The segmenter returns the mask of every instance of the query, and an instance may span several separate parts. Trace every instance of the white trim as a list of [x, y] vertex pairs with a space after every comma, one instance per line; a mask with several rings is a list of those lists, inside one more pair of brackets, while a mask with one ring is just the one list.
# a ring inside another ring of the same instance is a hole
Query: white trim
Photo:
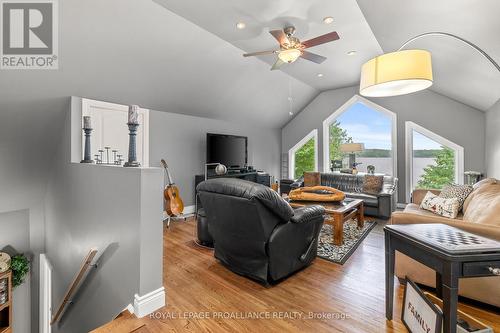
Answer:
[[296, 144], [291, 148], [289, 149], [288, 154], [289, 164], [288, 169], [289, 177], [290, 179], [294, 178], [295, 160], [295, 154], [297, 150], [298, 150], [308, 142], [312, 139], [314, 139], [315, 148], [315, 152], [314, 156], [315, 160], [314, 162], [315, 168], [314, 166], [314, 171], [318, 171], [318, 129], [314, 129], [309, 133]]
[[52, 315], [51, 306], [52, 289], [51, 286], [51, 276], [52, 268], [49, 261], [45, 254], [39, 254], [39, 271], [40, 277], [39, 300], [39, 333], [51, 333], [51, 327], [50, 323]]
[[193, 205], [190, 205], [192, 206], [185, 206], [184, 209], [183, 213], [184, 215], [189, 214], [194, 214], [195, 212], [195, 207], [197, 206]]
[[123, 311], [127, 310], [128, 311], [132, 314], [134, 314], [134, 306], [132, 304], [128, 304], [127, 306]]
[[355, 95], [345, 103], [328, 117], [323, 122], [323, 172], [330, 172], [329, 165], [330, 167], [329, 158], [330, 154], [329, 149], [329, 127], [341, 114], [345, 112], [353, 105], [359, 102], [391, 118], [392, 126], [391, 141], [392, 149], [391, 153], [393, 162], [393, 177], [397, 177], [398, 172], [397, 163], [397, 114], [369, 100], [358, 95]]
[[135, 294], [134, 299], [133, 312], [139, 319], [157, 310], [165, 305], [165, 291], [164, 287], [162, 287], [149, 293], [143, 296], [139, 296], [138, 294]]
[[413, 131], [417, 132], [442, 145], [454, 150], [455, 154], [455, 182], [462, 185], [464, 181], [464, 148], [461, 146], [427, 129], [411, 121], [407, 121], [405, 122], [406, 158], [406, 198], [409, 203], [411, 198], [411, 193], [413, 189]]

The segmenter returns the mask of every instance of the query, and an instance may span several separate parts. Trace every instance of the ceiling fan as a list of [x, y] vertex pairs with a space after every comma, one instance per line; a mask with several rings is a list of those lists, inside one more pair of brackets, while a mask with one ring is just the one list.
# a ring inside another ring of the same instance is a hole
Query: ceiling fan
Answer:
[[275, 70], [287, 63], [292, 63], [300, 57], [318, 64], [320, 64], [327, 59], [327, 58], [305, 50], [305, 49], [337, 40], [340, 38], [336, 31], [316, 37], [303, 42], [302, 42], [297, 38], [293, 36], [295, 32], [295, 27], [289, 26], [281, 30], [272, 30], [268, 32], [279, 42], [280, 48], [279, 50], [270, 50], [243, 54], [244, 57], [265, 55], [272, 54], [277, 54], [278, 58], [270, 70]]

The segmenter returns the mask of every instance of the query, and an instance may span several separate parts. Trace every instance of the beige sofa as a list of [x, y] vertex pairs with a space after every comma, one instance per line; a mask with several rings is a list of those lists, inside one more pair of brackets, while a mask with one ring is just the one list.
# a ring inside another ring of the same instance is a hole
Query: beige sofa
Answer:
[[[390, 224], [408, 224], [443, 223], [486, 237], [500, 241], [500, 180], [490, 178], [485, 179], [474, 185], [474, 189], [465, 202], [463, 210], [456, 219], [447, 218], [419, 208], [420, 203], [428, 190], [414, 190], [412, 197], [412, 203], [407, 205], [404, 211], [393, 212]], [[500, 307], [500, 277], [483, 277], [477, 278], [461, 279], [459, 283], [459, 294], [465, 297]], [[435, 272], [427, 267], [400, 253], [396, 253], [396, 261], [395, 274], [400, 278], [407, 276], [414, 281], [435, 288]], [[431, 190], [438, 195], [440, 191]]]

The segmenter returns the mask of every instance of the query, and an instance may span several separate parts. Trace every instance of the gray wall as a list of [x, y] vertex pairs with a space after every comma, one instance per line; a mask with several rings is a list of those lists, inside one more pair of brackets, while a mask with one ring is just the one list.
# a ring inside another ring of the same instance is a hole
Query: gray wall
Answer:
[[160, 169], [121, 168], [69, 163], [69, 117], [68, 117], [45, 197], [46, 225], [46, 252], [53, 268], [52, 279], [52, 310], [55, 311], [84, 257], [92, 247], [98, 248], [99, 264], [98, 269], [92, 269], [74, 298], [74, 303], [69, 306], [60, 323], [53, 326], [53, 332], [86, 332], [111, 320], [129, 304], [133, 302], [134, 294], [142, 295], [162, 287], [162, 250], [163, 246], [162, 227], [162, 173]]
[[500, 99], [486, 114], [486, 168], [487, 176], [496, 178], [500, 180]]
[[[398, 176], [400, 180], [399, 201], [403, 203], [405, 196], [405, 121], [412, 121], [464, 147], [465, 155], [465, 170], [485, 171], [485, 113], [428, 90], [416, 93], [397, 97], [370, 99], [375, 103], [397, 114], [397, 132]], [[282, 128], [282, 152], [285, 153], [313, 129], [318, 128], [319, 150], [319, 170], [323, 170], [322, 145], [322, 122], [331, 114], [358, 92], [358, 86], [326, 91], [320, 94], [293, 119]]]
[[264, 170], [275, 177], [279, 177], [280, 153], [280, 129], [267, 128], [250, 123], [236, 123], [220, 120], [156, 111], [150, 111], [150, 165], [159, 166], [160, 159], [164, 158], [168, 164], [173, 180], [179, 186], [185, 205], [194, 205], [194, 175], [203, 174], [206, 152], [206, 132], [248, 136], [248, 158], [249, 164], [260, 170]]

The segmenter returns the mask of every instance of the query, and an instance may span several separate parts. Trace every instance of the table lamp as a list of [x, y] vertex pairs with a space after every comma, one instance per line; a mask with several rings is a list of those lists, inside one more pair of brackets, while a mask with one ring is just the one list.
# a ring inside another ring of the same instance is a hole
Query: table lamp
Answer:
[[355, 159], [355, 154], [356, 152], [360, 152], [364, 150], [364, 144], [362, 143], [344, 143], [340, 145], [340, 149], [342, 153], [348, 153], [349, 155], [349, 166], [350, 168], [354, 167], [356, 162]]

